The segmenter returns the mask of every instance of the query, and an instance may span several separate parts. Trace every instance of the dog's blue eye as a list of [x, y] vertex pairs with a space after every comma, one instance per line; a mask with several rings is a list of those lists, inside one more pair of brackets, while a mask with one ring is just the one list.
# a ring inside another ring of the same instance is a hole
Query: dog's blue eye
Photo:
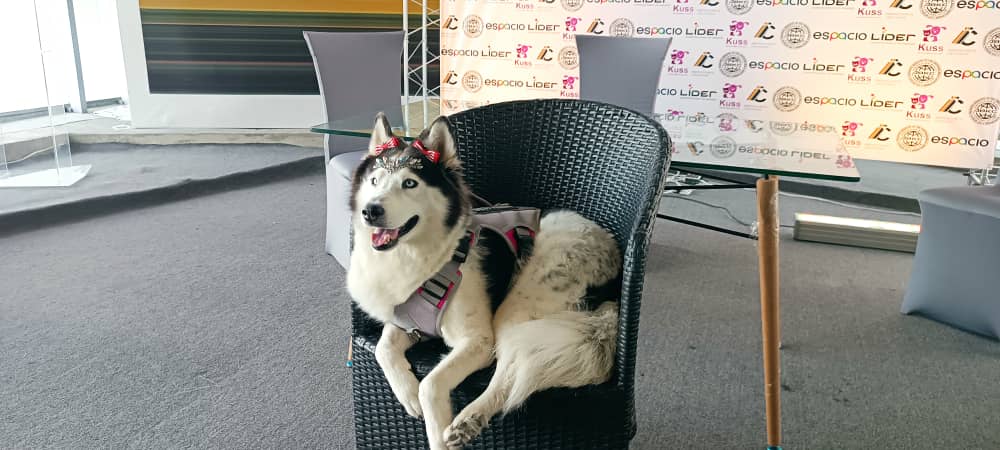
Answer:
[[418, 185], [417, 181], [416, 181], [412, 179], [405, 179], [402, 184], [403, 189], [410, 189], [414, 188]]

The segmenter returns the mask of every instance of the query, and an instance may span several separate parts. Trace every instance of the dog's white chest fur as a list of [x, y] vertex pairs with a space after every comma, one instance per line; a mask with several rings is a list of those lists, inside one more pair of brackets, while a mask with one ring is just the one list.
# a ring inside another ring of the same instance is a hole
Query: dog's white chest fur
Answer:
[[[384, 323], [392, 323], [395, 307], [404, 302], [428, 279], [432, 277], [451, 258], [460, 238], [464, 233], [464, 227], [457, 227], [451, 233], [443, 238], [456, 243], [452, 246], [441, 246], [437, 241], [430, 245], [424, 245], [416, 240], [403, 244], [389, 252], [378, 252], [363, 243], [356, 245], [351, 258], [351, 264], [347, 279], [347, 289], [361, 309], [377, 320]], [[470, 257], [467, 266], [477, 261], [476, 253], [470, 252]], [[459, 289], [452, 301], [456, 302], [463, 289]], [[364, 233], [364, 229], [356, 229], [354, 233]]]

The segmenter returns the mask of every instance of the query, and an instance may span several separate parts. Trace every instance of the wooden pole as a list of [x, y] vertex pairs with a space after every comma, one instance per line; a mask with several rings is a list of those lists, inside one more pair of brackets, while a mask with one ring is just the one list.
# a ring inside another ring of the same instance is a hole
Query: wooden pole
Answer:
[[767, 439], [769, 450], [780, 450], [781, 432], [780, 393], [780, 355], [779, 350], [780, 338], [779, 289], [780, 285], [779, 272], [779, 230], [778, 207], [778, 178], [773, 176], [757, 180], [758, 216], [758, 244], [763, 351]]

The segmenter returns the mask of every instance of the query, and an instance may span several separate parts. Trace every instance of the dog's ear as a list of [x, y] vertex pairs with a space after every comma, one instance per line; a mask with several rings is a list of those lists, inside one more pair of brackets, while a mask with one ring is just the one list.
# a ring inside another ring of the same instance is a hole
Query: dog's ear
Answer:
[[420, 139], [426, 148], [439, 152], [441, 156], [439, 163], [444, 167], [452, 169], [457, 169], [460, 165], [457, 156], [457, 151], [451, 128], [450, 123], [446, 117], [440, 116], [425, 130], [421, 134]]
[[369, 156], [374, 156], [376, 153], [376, 148], [390, 141], [394, 136], [388, 120], [384, 113], [380, 112], [376, 115], [368, 149]]

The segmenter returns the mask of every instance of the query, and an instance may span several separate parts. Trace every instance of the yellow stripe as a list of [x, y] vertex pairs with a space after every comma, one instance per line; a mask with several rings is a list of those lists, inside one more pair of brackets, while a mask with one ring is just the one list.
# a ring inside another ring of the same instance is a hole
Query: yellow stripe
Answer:
[[[393, 13], [398, 14], [402, 12], [401, 0], [139, 0], [140, 8], [154, 9], [199, 10], [240, 11], [295, 12], [342, 13]], [[428, 9], [438, 9], [439, 0], [428, 0]], [[420, 10], [414, 4], [410, 9], [412, 14], [414, 10]]]

